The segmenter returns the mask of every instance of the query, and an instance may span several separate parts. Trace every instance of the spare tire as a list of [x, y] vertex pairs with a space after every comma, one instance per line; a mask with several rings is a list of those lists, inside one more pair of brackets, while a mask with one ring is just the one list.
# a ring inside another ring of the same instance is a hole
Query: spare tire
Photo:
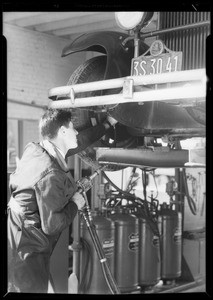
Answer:
[[[101, 139], [85, 149], [85, 150], [77, 154], [79, 157], [93, 168], [98, 168], [99, 166], [96, 160], [95, 152], [94, 147], [117, 147], [121, 148], [126, 147], [134, 147], [136, 144], [136, 138], [129, 133], [124, 125], [118, 123], [115, 128], [116, 134], [116, 144], [112, 145], [109, 141], [115, 139], [114, 134], [114, 130], [109, 130], [105, 136]], [[90, 59], [86, 61], [77, 68], [72, 74], [67, 84], [68, 85], [97, 81], [103, 80], [106, 68], [107, 56], [101, 55]], [[73, 117], [72, 121], [75, 128], [79, 131], [91, 127], [95, 123], [99, 123], [103, 122], [107, 115], [107, 110], [113, 109], [116, 105], [106, 107], [102, 106], [79, 108], [72, 109], [72, 113]], [[112, 90], [101, 91], [85, 92], [76, 94], [76, 98], [92, 96], [96, 96], [106, 94], [110, 94], [119, 93], [122, 89], [110, 89]], [[113, 171], [124, 168], [123, 167], [109, 166], [105, 169], [109, 171]]]

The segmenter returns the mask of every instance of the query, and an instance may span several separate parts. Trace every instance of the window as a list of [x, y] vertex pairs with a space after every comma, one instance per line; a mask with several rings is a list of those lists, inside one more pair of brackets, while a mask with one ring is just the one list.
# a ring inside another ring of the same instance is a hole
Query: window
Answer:
[[35, 142], [39, 142], [39, 140], [38, 121], [34, 121], [13, 119], [8, 119], [7, 126], [7, 169], [8, 173], [10, 173], [14, 171], [17, 166], [17, 164], [22, 155], [24, 151], [25, 146], [30, 142], [35, 141]]

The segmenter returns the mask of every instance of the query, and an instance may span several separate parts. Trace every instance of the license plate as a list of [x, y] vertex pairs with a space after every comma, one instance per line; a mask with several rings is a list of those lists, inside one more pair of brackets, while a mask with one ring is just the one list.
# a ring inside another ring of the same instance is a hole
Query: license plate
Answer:
[[133, 76], [140, 76], [156, 74], [164, 73], [169, 72], [179, 71], [181, 70], [182, 60], [182, 52], [168, 52], [170, 53], [166, 53], [156, 56], [142, 56], [135, 58], [132, 59], [131, 74]]

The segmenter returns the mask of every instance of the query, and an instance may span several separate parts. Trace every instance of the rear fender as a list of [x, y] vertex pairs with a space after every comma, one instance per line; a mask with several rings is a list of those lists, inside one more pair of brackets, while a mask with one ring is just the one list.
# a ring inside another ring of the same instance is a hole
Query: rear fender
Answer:
[[[65, 47], [62, 52], [62, 57], [78, 52], [85, 51], [92, 51], [101, 53], [107, 55], [107, 61], [104, 79], [109, 79], [118, 78], [122, 77], [129, 76], [131, 71], [131, 60], [134, 56], [134, 45], [133, 40], [129, 40], [125, 46], [125, 48], [122, 44], [123, 40], [129, 36], [124, 33], [109, 31], [102, 32], [88, 33], [81, 35], [77, 38], [70, 44]], [[140, 40], [139, 45], [139, 54], [141, 55], [150, 47]]]

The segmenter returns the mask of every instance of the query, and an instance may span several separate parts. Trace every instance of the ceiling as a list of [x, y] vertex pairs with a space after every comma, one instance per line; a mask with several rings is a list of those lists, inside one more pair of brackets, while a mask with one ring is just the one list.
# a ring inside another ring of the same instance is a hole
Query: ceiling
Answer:
[[[116, 23], [115, 19], [114, 12], [3, 12], [3, 24], [5, 23], [35, 31], [42, 32], [46, 34], [53, 35], [59, 37], [68, 39], [72, 39], [76, 36], [85, 33], [94, 31], [107, 30], [122, 31]], [[150, 24], [142, 31], [144, 32], [156, 30], [157, 20], [157, 13], [155, 13]]]

